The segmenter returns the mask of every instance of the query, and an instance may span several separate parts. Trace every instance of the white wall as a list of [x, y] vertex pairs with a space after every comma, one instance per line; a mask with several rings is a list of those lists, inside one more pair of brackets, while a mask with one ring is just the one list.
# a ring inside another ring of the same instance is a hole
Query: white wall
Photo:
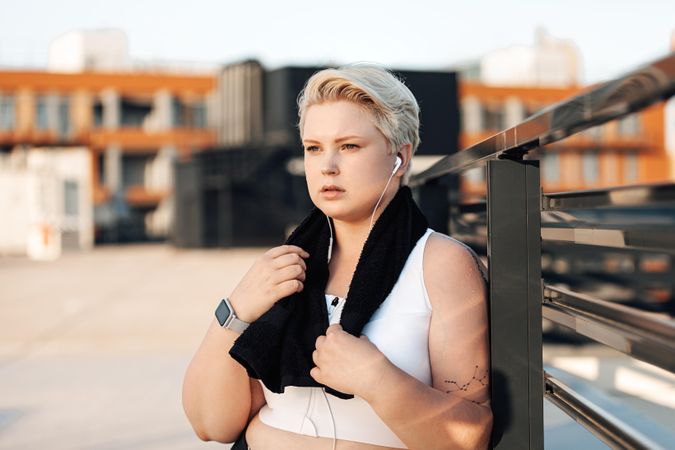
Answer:
[[[25, 255], [38, 259], [52, 259], [58, 257], [65, 246], [78, 249], [92, 248], [94, 239], [91, 164], [91, 153], [85, 148], [50, 148], [43, 149], [17, 150], [10, 155], [2, 157], [0, 161], [0, 241], [0, 254]], [[66, 210], [66, 183], [70, 188], [71, 212]]]
[[514, 86], [540, 86], [565, 87], [580, 84], [580, 54], [576, 46], [570, 40], [560, 40], [548, 35], [545, 31], [540, 29], [537, 33], [534, 45], [516, 45], [493, 51], [481, 58], [480, 67], [481, 81], [487, 85]]
[[129, 54], [127, 37], [123, 31], [114, 29], [102, 29], [98, 30], [76, 30], [67, 32], [59, 36], [52, 41], [49, 48], [48, 65], [48, 70], [63, 72], [80, 72], [86, 70], [117, 71], [129, 69], [131, 64]]
[[34, 177], [26, 170], [14, 170], [2, 164], [0, 168], [0, 255], [25, 255], [28, 239], [27, 231], [31, 220], [31, 208], [34, 203], [31, 198], [32, 188], [35, 183]]

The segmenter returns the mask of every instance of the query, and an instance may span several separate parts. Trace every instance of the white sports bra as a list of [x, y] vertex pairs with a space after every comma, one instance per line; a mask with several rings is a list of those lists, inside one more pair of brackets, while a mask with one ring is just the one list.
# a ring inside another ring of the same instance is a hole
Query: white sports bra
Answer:
[[[428, 340], [431, 306], [423, 278], [423, 255], [426, 242], [433, 230], [427, 229], [426, 233], [420, 238], [409, 255], [397, 281], [389, 295], [373, 315], [362, 331], [392, 363], [427, 385], [431, 385], [431, 371], [429, 359]], [[408, 448], [380, 418], [366, 401], [359, 397], [347, 400], [328, 395], [320, 388], [286, 387], [283, 394], [275, 394], [263, 386], [266, 403], [259, 412], [260, 421], [272, 427], [315, 437], [322, 437], [353, 441], [397, 448]], [[338, 323], [346, 300], [332, 295], [325, 294], [330, 324]]]

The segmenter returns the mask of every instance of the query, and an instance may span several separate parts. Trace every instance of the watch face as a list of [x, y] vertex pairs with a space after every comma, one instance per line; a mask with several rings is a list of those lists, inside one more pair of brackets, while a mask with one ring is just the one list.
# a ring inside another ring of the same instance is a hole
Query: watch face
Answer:
[[231, 314], [231, 311], [224, 299], [223, 299], [217, 308], [215, 314], [218, 321], [221, 326], [223, 326], [228, 318]]

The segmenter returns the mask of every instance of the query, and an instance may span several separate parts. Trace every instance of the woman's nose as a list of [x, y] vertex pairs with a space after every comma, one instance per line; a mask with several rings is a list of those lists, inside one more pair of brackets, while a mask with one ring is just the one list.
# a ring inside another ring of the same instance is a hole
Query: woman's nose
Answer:
[[337, 164], [332, 159], [325, 162], [321, 170], [322, 174], [325, 175], [336, 175], [340, 172], [339, 171]]

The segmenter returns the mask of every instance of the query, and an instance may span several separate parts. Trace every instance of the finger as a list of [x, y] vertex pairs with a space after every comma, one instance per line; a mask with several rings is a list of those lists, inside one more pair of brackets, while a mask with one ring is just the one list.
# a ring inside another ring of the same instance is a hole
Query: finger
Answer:
[[334, 333], [342, 332], [343, 330], [340, 324], [332, 324], [334, 325], [330, 325], [326, 331], [326, 336], [328, 336], [330, 332], [331, 334]]
[[274, 284], [278, 284], [286, 281], [296, 279], [304, 282], [306, 276], [305, 272], [301, 266], [297, 265], [292, 265], [276, 270], [272, 275], [271, 279]]
[[310, 376], [315, 380], [320, 383], [321, 383], [321, 370], [317, 367], [315, 367], [310, 370]]
[[368, 336], [364, 335], [361, 335], [360, 338], [361, 339], [365, 340], [369, 342], [371, 341], [369, 339]]
[[293, 279], [277, 284], [275, 288], [276, 295], [280, 298], [286, 297], [301, 291], [305, 288], [303, 282], [296, 279]]
[[296, 253], [303, 257], [309, 257], [309, 254], [303, 249], [297, 246], [293, 245], [283, 245], [281, 246], [275, 247], [267, 251], [265, 255], [271, 258], [276, 258], [282, 255], [289, 253]]
[[318, 337], [315, 342], [315, 348], [318, 349], [319, 349], [321, 345], [323, 345], [324, 342], [326, 338], [326, 336], [322, 335]]
[[318, 365], [318, 351], [316, 350], [314, 350], [312, 354], [312, 359], [314, 363]]
[[306, 264], [303, 258], [297, 253], [288, 253], [277, 257], [272, 260], [272, 267], [278, 269], [293, 265], [298, 265], [302, 266], [305, 271], [306, 269]]

